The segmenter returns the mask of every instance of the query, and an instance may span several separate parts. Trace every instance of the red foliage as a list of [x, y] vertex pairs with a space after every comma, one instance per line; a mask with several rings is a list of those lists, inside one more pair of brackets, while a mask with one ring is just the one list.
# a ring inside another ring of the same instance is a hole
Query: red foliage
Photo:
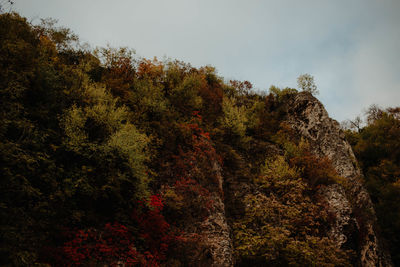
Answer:
[[291, 165], [295, 166], [301, 170], [302, 170], [302, 174], [312, 188], [316, 187], [321, 184], [327, 184], [335, 182], [338, 176], [336, 171], [333, 167], [331, 161], [326, 157], [318, 157], [311, 152], [307, 149], [306, 149], [302, 151], [301, 150], [301, 154], [294, 157], [290, 160]]
[[159, 82], [162, 77], [164, 73], [164, 68], [162, 62], [158, 61], [156, 57], [152, 60], [144, 59], [138, 64], [137, 71], [137, 76], [139, 79], [148, 78], [152, 80], [153, 81]]
[[213, 74], [206, 74], [204, 81], [199, 88], [198, 94], [203, 98], [203, 104], [202, 111], [207, 121], [213, 121], [221, 114], [222, 110], [223, 92], [222, 85]]
[[135, 75], [135, 71], [132, 64], [132, 60], [129, 56], [119, 55], [109, 61], [109, 65], [105, 71], [102, 76], [102, 82], [106, 84], [107, 88], [111, 90], [112, 94], [123, 98], [124, 99], [129, 98], [130, 93], [129, 89], [132, 84], [134, 80]]
[[[179, 155], [175, 156], [175, 172], [178, 177], [188, 177], [197, 178], [199, 183], [204, 182], [208, 185], [210, 181], [208, 178], [205, 182], [201, 177], [205, 175], [209, 177], [206, 178], [212, 177], [217, 178], [212, 174], [214, 168], [213, 164], [217, 161], [219, 165], [222, 165], [222, 158], [217, 153], [210, 138], [210, 134], [202, 129], [200, 125], [202, 118], [198, 111], [192, 113], [193, 117], [190, 123], [181, 124], [180, 126], [183, 131], [191, 135], [189, 147], [185, 153], [180, 147]], [[219, 182], [215, 180], [210, 182]]]
[[[159, 194], [155, 194], [145, 201], [140, 202], [138, 208], [132, 212], [132, 220], [129, 228], [117, 222], [106, 224], [103, 229], [95, 229], [77, 230], [69, 240], [63, 245], [62, 250], [66, 264], [76, 266], [82, 265], [103, 264], [114, 266], [122, 264], [129, 266], [157, 266], [166, 259], [167, 254], [172, 244], [179, 247], [183, 244], [193, 244], [197, 242], [196, 238], [185, 233], [178, 235], [173, 233], [171, 225], [166, 220], [162, 212], [164, 208], [164, 202]], [[178, 177], [173, 186], [170, 187], [181, 200], [182, 208], [179, 212], [190, 213], [192, 217], [206, 219], [213, 204], [210, 192], [202, 184], [211, 184], [209, 177], [216, 177], [213, 165], [215, 161], [222, 162], [212, 144], [209, 133], [203, 130], [200, 126], [202, 118], [199, 112], [194, 112], [192, 121], [181, 125], [183, 131], [191, 136], [184, 152], [181, 148], [178, 155], [174, 157], [175, 161], [174, 174]]]
[[164, 205], [163, 204], [163, 203], [159, 194], [155, 194], [157, 195], [152, 195], [150, 198], [150, 203], [149, 203], [152, 208], [153, 206], [153, 208], [158, 210], [161, 211]]
[[253, 87], [253, 86], [249, 81], [245, 81], [231, 80], [229, 82], [231, 86], [235, 88], [237, 92], [241, 95], [248, 95], [251, 91]]
[[180, 124], [180, 129], [185, 139], [177, 154], [172, 157], [173, 162], [171, 171], [172, 175], [172, 179], [169, 186], [164, 186], [162, 191], [166, 201], [166, 206], [168, 217], [174, 220], [176, 226], [183, 226], [195, 221], [204, 220], [209, 216], [210, 211], [213, 207], [213, 203], [212, 192], [219, 192], [222, 196], [222, 187], [218, 175], [218, 170], [216, 164], [222, 164], [222, 160], [217, 153], [213, 145], [209, 134], [200, 126], [202, 122], [202, 117], [198, 111], [192, 113], [193, 118], [187, 123]]
[[187, 207], [185, 208], [193, 212], [197, 210], [199, 215], [205, 219], [209, 212], [213, 207], [213, 201], [211, 197], [210, 192], [206, 189], [198, 184], [195, 180], [188, 178], [182, 178], [176, 182], [173, 188], [176, 193], [183, 197], [184, 200]]
[[132, 215], [133, 220], [137, 223], [138, 227], [140, 230], [140, 236], [145, 242], [146, 246], [152, 254], [157, 260], [164, 260], [166, 254], [168, 250], [169, 244], [175, 240], [175, 235], [170, 232], [170, 224], [166, 222], [165, 217], [160, 213], [163, 209], [164, 205], [160, 196], [158, 195], [152, 195], [149, 202], [150, 210], [143, 207], [144, 211], [140, 212], [134, 211]]
[[61, 250], [64, 255], [64, 260], [54, 259], [58, 261], [57, 265], [78, 266], [82, 265], [105, 264], [112, 266], [120, 266], [122, 263], [125, 266], [159, 266], [160, 262], [165, 260], [170, 244], [181, 240], [170, 229], [170, 225], [166, 222], [164, 217], [161, 213], [164, 206], [163, 202], [159, 195], [152, 195], [149, 200], [149, 207], [143, 204], [140, 212], [136, 211], [132, 214], [133, 224], [138, 228], [136, 232], [119, 223], [107, 223], [102, 230], [92, 229], [78, 230], [73, 233], [71, 240], [65, 243]]
[[116, 60], [112, 62], [112, 64], [109, 69], [111, 77], [117, 77], [122, 79], [126, 82], [130, 82], [133, 80], [134, 76], [134, 70], [132, 65], [131, 58], [121, 56], [116, 59]]
[[117, 266], [121, 262], [125, 263], [129, 266], [140, 264], [150, 266], [146, 263], [154, 262], [154, 257], [149, 253], [139, 253], [136, 249], [133, 237], [126, 227], [118, 223], [107, 223], [103, 230], [99, 231], [94, 229], [82, 230], [78, 230], [74, 235], [72, 240], [64, 244], [63, 248], [67, 261], [65, 264], [75, 266], [83, 265], [91, 263], [98, 263], [109, 264], [112, 266]]
[[[101, 229], [88, 229], [75, 231], [69, 241], [65, 242], [61, 249], [65, 265], [77, 266], [82, 265], [104, 264], [115, 266], [122, 264], [129, 266], [157, 266], [166, 259], [167, 253], [171, 253], [171, 244], [180, 247], [184, 244], [195, 244], [197, 239], [186, 233], [176, 235], [162, 213], [165, 207], [161, 195], [155, 194], [145, 201], [139, 202], [138, 209], [134, 210], [128, 227], [116, 222], [107, 224]], [[216, 178], [214, 162], [222, 162], [212, 144], [209, 133], [203, 130], [200, 126], [202, 118], [199, 112], [194, 112], [192, 121], [181, 125], [182, 130], [189, 134], [189, 141], [184, 152], [181, 148], [178, 155], [174, 157], [175, 161], [174, 173], [177, 178], [173, 186], [168, 188], [173, 190], [182, 202], [182, 209], [177, 213], [181, 213], [183, 219], [188, 212], [194, 219], [206, 219], [213, 204], [210, 191], [203, 186], [211, 184], [210, 177]]]

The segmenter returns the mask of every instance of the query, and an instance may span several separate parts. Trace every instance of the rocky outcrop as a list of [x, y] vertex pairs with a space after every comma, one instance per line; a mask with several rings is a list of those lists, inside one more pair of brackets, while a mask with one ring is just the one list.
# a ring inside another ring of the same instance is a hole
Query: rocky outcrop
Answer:
[[[327, 112], [321, 103], [309, 93], [302, 92], [294, 95], [287, 103], [287, 111], [286, 122], [303, 138], [309, 143], [313, 153], [322, 157], [328, 157], [331, 161], [333, 166], [339, 175], [344, 178], [344, 182], [340, 184], [333, 184], [321, 186], [317, 193], [328, 204], [328, 208], [334, 217], [327, 233], [328, 238], [336, 242], [337, 246], [346, 250], [350, 249], [357, 252], [353, 263], [357, 266], [393, 266], [389, 255], [384, 249], [376, 227], [376, 215], [369, 194], [361, 183], [362, 175], [352, 150], [337, 122], [329, 117]], [[245, 195], [258, 190], [240, 170], [246, 168], [244, 160], [238, 154], [234, 164], [236, 169], [232, 173], [224, 171], [225, 178], [221, 173], [221, 167], [215, 162], [214, 171], [218, 181], [218, 189], [212, 192], [213, 206], [211, 215], [198, 227], [200, 235], [205, 236], [205, 245], [192, 262], [193, 266], [235, 266], [233, 248], [229, 223], [242, 214], [243, 210], [241, 201]], [[271, 143], [266, 151], [274, 155], [283, 153], [277, 146]], [[222, 197], [222, 192], [225, 192], [225, 198]]]
[[313, 151], [316, 155], [328, 157], [339, 175], [344, 178], [346, 182], [342, 185], [336, 184], [325, 186], [320, 189], [319, 193], [327, 202], [332, 213], [336, 215], [335, 221], [332, 225], [328, 235], [337, 242], [338, 246], [354, 249], [358, 254], [358, 264], [362, 266], [392, 266], [390, 258], [383, 248], [382, 243], [376, 230], [376, 218], [372, 203], [368, 193], [360, 181], [362, 175], [360, 170], [357, 166], [355, 157], [350, 146], [346, 140], [344, 134], [341, 130], [337, 121], [331, 119], [323, 106], [315, 97], [308, 93], [303, 92], [295, 95], [288, 103], [288, 110], [287, 121], [298, 134], [308, 141]]
[[215, 192], [211, 192], [211, 196], [213, 201], [212, 212], [208, 218], [201, 224], [201, 234], [206, 237], [205, 243], [208, 248], [208, 253], [207, 255], [210, 259], [210, 264], [205, 266], [225, 267], [233, 266], [233, 247], [230, 235], [230, 230], [225, 213], [225, 206], [221, 194], [223, 191], [223, 179], [220, 166], [217, 162], [213, 162], [213, 169], [218, 181], [218, 190]]
[[321, 187], [317, 193], [324, 198], [328, 204], [329, 202], [329, 211], [335, 215], [335, 220], [333, 224], [330, 228], [327, 234], [329, 238], [333, 240], [341, 247], [355, 249], [357, 245], [357, 239], [358, 225], [357, 221], [354, 217], [353, 210], [350, 202], [348, 200], [344, 188], [338, 184], [334, 184], [330, 185]]
[[[215, 159], [210, 159], [209, 164], [212, 171], [208, 173], [216, 183], [209, 184], [207, 188], [207, 197], [210, 206], [208, 216], [204, 217], [204, 214], [200, 215], [196, 214], [192, 221], [186, 225], [184, 229], [186, 233], [184, 237], [190, 240], [194, 235], [197, 238], [194, 246], [189, 246], [183, 247], [180, 253], [184, 254], [187, 261], [183, 266], [204, 267], [230, 267], [234, 265], [233, 252], [233, 246], [231, 236], [231, 229], [228, 224], [223, 196], [223, 182], [222, 169], [219, 162]], [[210, 142], [209, 139], [204, 138], [202, 142]], [[195, 167], [196, 170], [202, 169], [200, 165]], [[167, 265], [175, 266], [174, 262]], [[188, 175], [193, 175], [189, 171]], [[188, 214], [189, 219], [192, 215]]]

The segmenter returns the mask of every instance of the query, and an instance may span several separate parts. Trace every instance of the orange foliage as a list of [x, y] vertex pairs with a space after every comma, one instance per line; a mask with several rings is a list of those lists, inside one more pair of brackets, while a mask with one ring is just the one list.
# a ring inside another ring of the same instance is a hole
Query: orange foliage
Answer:
[[139, 62], [137, 69], [137, 77], [140, 79], [147, 78], [152, 80], [153, 82], [156, 81], [160, 82], [162, 77], [164, 73], [164, 66], [162, 62], [158, 61], [156, 57], [153, 60], [145, 59]]
[[102, 80], [111, 91], [115, 95], [123, 98], [124, 99], [128, 98], [130, 94], [129, 89], [134, 81], [135, 73], [134, 69], [131, 62], [131, 58], [123, 55], [120, 55], [112, 61], [110, 65], [106, 70], [102, 77]]
[[332, 163], [328, 157], [319, 157], [315, 156], [312, 152], [307, 149], [300, 152], [302, 153], [290, 159], [290, 163], [298, 168], [302, 171], [303, 179], [304, 177], [312, 188], [322, 184], [328, 184], [336, 182], [339, 178], [339, 177], [335, 169], [333, 168]]

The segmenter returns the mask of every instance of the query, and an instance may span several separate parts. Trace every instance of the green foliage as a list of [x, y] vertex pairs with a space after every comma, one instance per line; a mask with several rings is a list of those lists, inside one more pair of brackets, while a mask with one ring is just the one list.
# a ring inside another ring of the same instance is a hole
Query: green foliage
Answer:
[[344, 181], [337, 173], [333, 167], [328, 157], [319, 157], [313, 154], [310, 149], [310, 145], [303, 140], [301, 140], [298, 146], [294, 146], [294, 151], [292, 151], [292, 155], [289, 156], [291, 164], [298, 167], [301, 171], [302, 175], [307, 181], [311, 187], [315, 187], [324, 184], [340, 183]]
[[154, 85], [153, 83], [149, 83], [146, 79], [145, 81], [140, 80], [135, 83], [135, 90], [132, 91], [130, 99], [130, 106], [132, 106], [135, 111], [135, 115], [139, 118], [143, 119], [144, 121], [148, 121], [150, 116], [154, 116], [161, 119], [166, 115], [168, 108], [171, 108], [168, 100], [164, 96], [163, 88], [159, 85]]
[[73, 45], [78, 43], [78, 37], [72, 33], [70, 29], [62, 27], [56, 27], [57, 20], [52, 19], [41, 19], [41, 24], [35, 27], [38, 32], [38, 36], [49, 38], [58, 50], [70, 50]]
[[131, 175], [136, 179], [137, 187], [135, 191], [136, 195], [142, 197], [147, 194], [145, 186], [147, 177], [145, 173], [145, 169], [144, 163], [147, 158], [145, 152], [146, 146], [149, 140], [144, 134], [139, 133], [135, 126], [129, 122], [129, 113], [126, 107], [122, 106], [118, 108], [116, 99], [106, 92], [104, 88], [94, 85], [87, 85], [81, 94], [85, 104], [82, 108], [75, 105], [66, 112], [62, 119], [62, 125], [65, 131], [66, 137], [64, 143], [66, 149], [72, 151], [89, 160], [92, 158], [97, 158], [96, 164], [103, 165], [108, 165], [110, 158], [119, 159], [121, 165], [124, 161], [127, 167], [129, 167], [128, 177], [124, 174], [120, 174], [120, 178], [127, 179]]
[[1, 265], [30, 265], [37, 261], [40, 250], [46, 243], [56, 245], [63, 228], [87, 225], [95, 226], [111, 218], [129, 219], [129, 210], [137, 204], [131, 200], [148, 194], [145, 162], [148, 158], [145, 149], [149, 140], [130, 121], [131, 113], [106, 91], [103, 86], [90, 83], [87, 73], [97, 66], [99, 61], [87, 52], [74, 50], [71, 46], [69, 31], [47, 26], [33, 27], [16, 14], [2, 14], [0, 18], [0, 64], [2, 68], [0, 85], [1, 113], [0, 139], [2, 175], [0, 197]]
[[328, 157], [319, 157], [311, 152], [310, 144], [303, 139], [297, 140], [293, 137], [293, 133], [291, 129], [287, 127], [287, 125], [283, 124], [281, 130], [274, 136], [274, 140], [281, 145], [285, 152], [285, 156], [291, 165], [297, 168], [303, 178], [311, 188], [315, 189], [321, 185], [325, 185], [335, 183], [342, 183], [345, 181], [337, 173]]
[[270, 189], [272, 188], [274, 192], [280, 194], [281, 189], [287, 190], [293, 187], [299, 189], [304, 189], [303, 182], [299, 177], [299, 171], [294, 167], [290, 167], [283, 156], [278, 156], [275, 160], [267, 159], [264, 166], [262, 166], [261, 171], [261, 175], [255, 178], [255, 182], [262, 188], [266, 188]]
[[244, 198], [245, 213], [241, 219], [234, 223], [234, 241], [237, 255], [239, 259], [239, 264], [245, 264], [256, 263], [267, 266], [341, 266], [348, 265], [349, 255], [335, 247], [334, 243], [319, 233], [320, 225], [326, 222], [328, 214], [321, 203], [314, 203], [308, 194], [308, 185], [300, 178], [300, 174], [296, 168], [291, 167], [285, 160], [283, 156], [279, 156], [274, 159], [267, 159], [265, 164], [262, 168], [261, 174], [255, 180], [261, 191], [254, 194], [249, 194]]
[[297, 90], [292, 88], [287, 88], [281, 89], [275, 86], [271, 86], [269, 89], [270, 93], [274, 96], [277, 101], [281, 103], [288, 99], [291, 96], [296, 94], [297, 92]]
[[2, 241], [0, 247], [0, 265], [10, 264], [18, 266], [32, 264], [37, 258], [36, 251], [48, 236], [44, 234], [49, 228], [55, 212], [54, 196], [58, 194], [59, 176], [64, 171], [62, 165], [56, 164], [56, 149], [59, 141], [58, 120], [57, 116], [61, 114], [67, 100], [63, 91], [63, 81], [68, 80], [59, 69], [62, 64], [62, 59], [58, 60], [51, 51], [51, 45], [47, 44], [45, 38], [40, 38], [37, 30], [16, 14], [1, 14], [0, 19], [0, 64], [1, 68], [0, 77], [1, 120], [0, 131], [0, 163], [2, 176], [0, 190], [0, 229]]
[[253, 132], [257, 131], [257, 130], [261, 123], [262, 119], [263, 112], [265, 108], [265, 103], [261, 100], [257, 99], [249, 105], [249, 106], [246, 110], [246, 118], [247, 132], [251, 131]]
[[[158, 221], [185, 235], [176, 253], [169, 258], [159, 257], [161, 264], [171, 261], [175, 264], [192, 265], [190, 252], [203, 250], [202, 238], [197, 236], [199, 223], [205, 220], [213, 210], [215, 198], [227, 196], [224, 201], [231, 201], [230, 182], [244, 181], [258, 189], [242, 198], [234, 200], [245, 207], [244, 213], [232, 217], [235, 233], [236, 256], [241, 263], [257, 262], [270, 265], [345, 265], [347, 256], [332, 245], [325, 235], [325, 224], [328, 217], [326, 209], [313, 195], [313, 190], [321, 184], [338, 182], [328, 160], [314, 157], [307, 146], [295, 138], [288, 128], [281, 124], [286, 114], [286, 102], [297, 93], [296, 89], [271, 87], [269, 96], [255, 93], [250, 82], [231, 81], [226, 84], [213, 67], [194, 68], [188, 64], [177, 61], [138, 58], [133, 50], [126, 48], [102, 48], [92, 51], [81, 47], [76, 36], [67, 29], [56, 27], [54, 21], [48, 19], [38, 26], [33, 26], [16, 14], [1, 14], [0, 19], [0, 119], [0, 163], [2, 174], [0, 185], [0, 264], [21, 266], [47, 262], [43, 253], [44, 247], [61, 248], [68, 239], [64, 234], [70, 229], [90, 229], [94, 238], [106, 242], [98, 234], [108, 222], [119, 222], [136, 238], [134, 251], [145, 252], [156, 240], [148, 242], [140, 229], [149, 228], [149, 234], [159, 231], [153, 219], [163, 219]], [[156, 210], [139, 204], [151, 194], [157, 203], [165, 207], [140, 226], [132, 218], [132, 212], [149, 208], [149, 214]], [[396, 161], [391, 158], [370, 171], [392, 177], [398, 175]], [[279, 146], [285, 151], [285, 157], [278, 156], [263, 162], [271, 147]], [[165, 251], [155, 249], [154, 254], [165, 255]], [[377, 138], [378, 148], [385, 142]], [[399, 184], [391, 178], [395, 189]], [[235, 209], [234, 205], [226, 205], [227, 209]], [[159, 199], [157, 193], [162, 194], [164, 202]], [[82, 241], [78, 232], [76, 243]], [[222, 185], [222, 172], [226, 181]], [[180, 248], [188, 253], [181, 255]], [[363, 138], [356, 137], [354, 143]], [[360, 149], [368, 146], [360, 144]]]
[[320, 94], [319, 93], [319, 92], [316, 85], [315, 86], [314, 77], [309, 74], [302, 74], [297, 78], [298, 86], [301, 89], [306, 92], [308, 92], [314, 95]]
[[202, 103], [202, 99], [198, 93], [202, 85], [205, 81], [198, 75], [193, 74], [184, 78], [181, 84], [171, 90], [171, 101], [175, 107], [183, 113], [190, 113], [201, 108]]
[[246, 133], [246, 125], [248, 120], [246, 115], [246, 111], [244, 107], [237, 106], [234, 98], [224, 98], [222, 106], [224, 115], [221, 120], [222, 128], [232, 134], [230, 135], [237, 136], [243, 138]]
[[394, 264], [396, 265], [400, 264], [400, 259], [399, 255], [400, 247], [400, 209], [398, 204], [400, 200], [400, 131], [399, 108], [390, 108], [386, 110], [379, 109], [377, 106], [371, 106], [367, 113], [367, 125], [358, 131], [346, 131], [346, 136], [352, 146], [361, 167], [365, 175], [365, 183], [375, 207], [379, 225], [383, 235], [388, 242]]

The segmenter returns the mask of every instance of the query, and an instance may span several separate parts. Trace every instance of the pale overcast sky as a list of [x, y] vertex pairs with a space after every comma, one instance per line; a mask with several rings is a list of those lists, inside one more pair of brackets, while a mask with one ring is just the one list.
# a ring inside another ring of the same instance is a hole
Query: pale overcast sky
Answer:
[[339, 121], [352, 118], [361, 113], [363, 109], [374, 103], [384, 106], [400, 106], [400, 0], [247, 0], [116, 0], [112, 1], [98, 0], [15, 0], [14, 10], [36, 23], [42, 18], [50, 17], [58, 19], [60, 26], [68, 27], [76, 33], [83, 42], [87, 42], [93, 46], [127, 46], [135, 49], [138, 55], [149, 58], [156, 56], [182, 60], [196, 66], [211, 65], [217, 68], [219, 74], [226, 79], [250, 80], [258, 89], [266, 90], [272, 85], [297, 88], [296, 78], [301, 74], [306, 73], [313, 75], [320, 92], [319, 98], [324, 104], [330, 115]]

